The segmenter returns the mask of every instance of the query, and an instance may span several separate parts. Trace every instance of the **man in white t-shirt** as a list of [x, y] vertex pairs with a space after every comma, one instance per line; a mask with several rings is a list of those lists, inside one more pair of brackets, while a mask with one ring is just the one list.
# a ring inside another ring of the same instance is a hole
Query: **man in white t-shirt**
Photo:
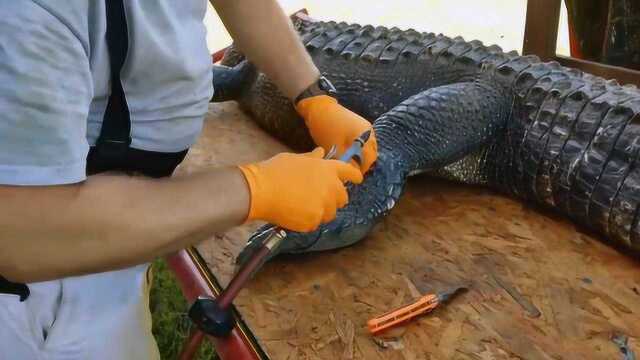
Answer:
[[[0, 0], [0, 359], [146, 359], [159, 357], [150, 329], [147, 270], [150, 261], [201, 241], [215, 233], [257, 218], [292, 230], [309, 231], [335, 218], [335, 211], [348, 202], [344, 181], [358, 183], [376, 158], [375, 135], [366, 143], [362, 168], [322, 158], [323, 152], [335, 143], [341, 151], [371, 124], [339, 104], [332, 95], [330, 83], [317, 70], [276, 0], [221, 0], [211, 1], [236, 43], [253, 63], [271, 78], [295, 104], [320, 148], [309, 154], [281, 154], [259, 163], [209, 169], [197, 174], [174, 178], [168, 177], [198, 136], [212, 94], [211, 61], [205, 43], [205, 0], [26, 0], [20, 1]], [[128, 172], [142, 173], [148, 176], [129, 176]]]

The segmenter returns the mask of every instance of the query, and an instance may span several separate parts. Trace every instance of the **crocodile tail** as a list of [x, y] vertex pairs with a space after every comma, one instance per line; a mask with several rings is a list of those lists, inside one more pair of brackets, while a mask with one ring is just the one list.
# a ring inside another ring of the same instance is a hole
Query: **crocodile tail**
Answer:
[[540, 63], [523, 72], [516, 81], [515, 110], [510, 122], [511, 136], [505, 136], [505, 147], [510, 153], [508, 157], [494, 156], [502, 167], [507, 183], [493, 185], [516, 196], [554, 209], [582, 225], [603, 235], [613, 243], [635, 252], [640, 251], [640, 228], [638, 216], [640, 201], [640, 171], [638, 164], [640, 145], [640, 92], [633, 86], [626, 86], [553, 63]]
[[451, 84], [430, 89], [411, 97], [377, 119], [374, 125], [378, 140], [378, 148], [393, 154], [397, 158], [406, 163], [410, 172], [427, 171], [436, 169], [456, 161], [486, 145], [490, 140], [496, 137], [498, 129], [503, 128], [509, 116], [512, 103], [511, 97], [503, 86], [497, 81], [487, 78], [468, 82]]

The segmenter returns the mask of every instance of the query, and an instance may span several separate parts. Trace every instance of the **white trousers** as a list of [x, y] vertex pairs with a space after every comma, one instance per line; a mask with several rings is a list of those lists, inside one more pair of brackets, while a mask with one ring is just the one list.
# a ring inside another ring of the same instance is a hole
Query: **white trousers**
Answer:
[[69, 278], [59, 280], [28, 284], [31, 294], [25, 302], [19, 302], [19, 296], [0, 294], [0, 360], [114, 360], [134, 360], [159, 359], [157, 345], [151, 333], [151, 317], [149, 309], [149, 265], [147, 264], [122, 270]]

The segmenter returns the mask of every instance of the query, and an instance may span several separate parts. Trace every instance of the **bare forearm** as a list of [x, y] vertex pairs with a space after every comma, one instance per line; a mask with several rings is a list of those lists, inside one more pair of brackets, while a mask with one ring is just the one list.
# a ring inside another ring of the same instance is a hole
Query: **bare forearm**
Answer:
[[173, 252], [202, 240], [213, 233], [239, 224], [246, 218], [249, 204], [249, 194], [242, 174], [234, 168], [209, 171], [189, 176], [157, 180], [113, 174], [93, 176], [81, 184], [65, 186], [37, 187], [18, 187], [0, 186], [0, 258], [0, 274], [14, 281], [31, 282], [116, 269], [142, 263]]
[[210, 0], [234, 40], [236, 46], [274, 82], [285, 95], [292, 99], [316, 80], [319, 75], [318, 70], [307, 53], [294, 30], [290, 21], [279, 5], [276, 0]]

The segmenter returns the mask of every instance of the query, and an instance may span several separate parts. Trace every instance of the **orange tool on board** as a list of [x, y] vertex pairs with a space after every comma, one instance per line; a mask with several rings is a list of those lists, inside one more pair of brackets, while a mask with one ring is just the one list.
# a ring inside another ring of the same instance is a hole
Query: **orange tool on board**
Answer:
[[434, 294], [430, 294], [423, 296], [416, 301], [412, 303], [393, 310], [382, 315], [369, 320], [367, 326], [370, 333], [376, 334], [384, 330], [404, 322], [422, 314], [430, 312], [438, 306], [451, 298], [456, 293], [461, 290], [466, 290], [466, 287], [457, 287], [447, 291]]

